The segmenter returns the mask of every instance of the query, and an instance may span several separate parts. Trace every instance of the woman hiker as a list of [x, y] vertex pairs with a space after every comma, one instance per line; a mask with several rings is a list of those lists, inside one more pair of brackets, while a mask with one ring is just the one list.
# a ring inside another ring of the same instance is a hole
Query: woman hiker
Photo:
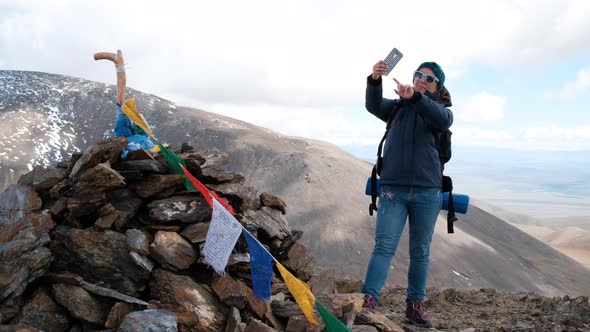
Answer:
[[394, 78], [397, 85], [395, 92], [400, 99], [387, 99], [382, 96], [382, 75], [388, 67], [384, 61], [379, 61], [373, 67], [372, 74], [367, 77], [366, 100], [366, 107], [369, 112], [386, 122], [391, 114], [397, 110], [385, 143], [381, 173], [381, 191], [376, 223], [375, 246], [368, 267], [362, 291], [365, 295], [363, 307], [373, 309], [379, 301], [380, 292], [384, 284], [407, 218], [409, 226], [409, 253], [410, 259], [406, 300], [406, 317], [409, 322], [424, 327], [432, 327], [431, 323], [424, 312], [423, 303], [429, 268], [430, 246], [435, 224], [442, 204], [442, 168], [436, 147], [433, 131], [442, 131], [448, 129], [453, 121], [453, 113], [447, 108], [451, 105], [449, 92], [444, 88], [445, 74], [436, 62], [426, 62], [421, 64], [414, 73], [412, 85], [402, 83]]

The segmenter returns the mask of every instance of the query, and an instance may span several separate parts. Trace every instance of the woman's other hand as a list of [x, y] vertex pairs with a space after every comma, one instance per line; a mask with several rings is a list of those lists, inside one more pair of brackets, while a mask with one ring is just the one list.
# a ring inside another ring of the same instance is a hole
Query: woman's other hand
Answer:
[[407, 84], [402, 84], [395, 78], [392, 79], [397, 83], [397, 89], [394, 90], [396, 94], [398, 94], [401, 98], [406, 99], [410, 99], [413, 97], [414, 93], [414, 89], [411, 85]]

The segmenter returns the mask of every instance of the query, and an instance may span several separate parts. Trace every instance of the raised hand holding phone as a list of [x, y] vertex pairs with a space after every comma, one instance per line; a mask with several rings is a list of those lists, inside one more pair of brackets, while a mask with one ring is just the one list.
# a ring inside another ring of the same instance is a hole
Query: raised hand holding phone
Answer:
[[403, 55], [397, 48], [393, 48], [392, 50], [387, 56], [384, 60], [387, 66], [387, 70], [382, 74], [386, 76], [393, 70], [393, 69], [401, 59]]
[[384, 60], [380, 60], [373, 66], [372, 77], [374, 80], [378, 80], [383, 74], [387, 69], [387, 66]]
[[388, 75], [393, 69], [401, 59], [403, 55], [396, 47], [386, 56], [385, 60], [381, 60], [374, 65], [373, 67], [372, 78], [377, 81], [383, 75]]

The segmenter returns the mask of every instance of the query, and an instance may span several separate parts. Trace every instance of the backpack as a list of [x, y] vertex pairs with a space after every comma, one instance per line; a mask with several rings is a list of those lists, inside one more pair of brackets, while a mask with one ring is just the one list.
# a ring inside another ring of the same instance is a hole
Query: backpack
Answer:
[[[385, 132], [378, 146], [377, 161], [372, 170], [371, 177], [368, 184], [370, 188], [371, 202], [369, 205], [369, 213], [372, 217], [374, 211], [378, 209], [377, 204], [378, 176], [380, 176], [383, 162], [382, 153], [383, 145], [387, 137], [392, 124], [397, 116], [404, 102], [398, 102], [389, 116], [387, 123]], [[438, 152], [441, 165], [441, 173], [444, 173], [444, 166], [451, 158], [451, 138], [452, 132], [448, 129], [441, 131], [433, 131], [435, 146]], [[453, 223], [458, 220], [455, 213], [452, 191], [453, 189], [452, 178], [443, 174], [442, 179], [442, 189], [443, 193], [449, 193], [448, 199], [447, 218], [447, 231], [449, 234], [454, 233]]]

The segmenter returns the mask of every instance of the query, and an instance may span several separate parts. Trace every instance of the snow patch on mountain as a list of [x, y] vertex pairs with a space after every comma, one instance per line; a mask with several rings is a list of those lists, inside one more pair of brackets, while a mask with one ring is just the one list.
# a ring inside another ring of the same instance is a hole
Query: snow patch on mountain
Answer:
[[[69, 158], [71, 154], [85, 148], [89, 141], [113, 136], [113, 130], [115, 119], [115, 87], [107, 84], [84, 80], [77, 78], [38, 72], [10, 71], [0, 71], [0, 169], [8, 167], [15, 169], [31, 169], [38, 165], [47, 166], [53, 163]], [[165, 103], [171, 112], [177, 108], [171, 101], [164, 101], [151, 95], [128, 89], [128, 97], [138, 96], [142, 111], [149, 112], [162, 107], [159, 103]], [[106, 121], [113, 123], [108, 130], [98, 130], [96, 123]]]

